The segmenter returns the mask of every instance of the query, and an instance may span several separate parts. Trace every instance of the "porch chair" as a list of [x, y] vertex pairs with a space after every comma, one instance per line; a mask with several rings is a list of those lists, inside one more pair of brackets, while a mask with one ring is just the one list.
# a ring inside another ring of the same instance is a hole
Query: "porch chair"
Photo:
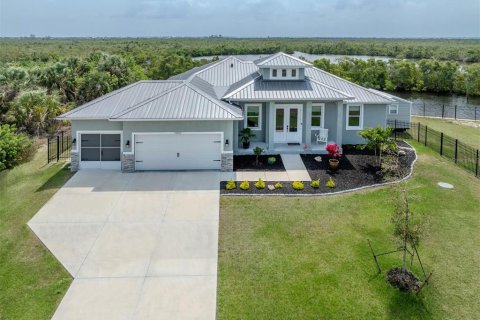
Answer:
[[318, 134], [315, 134], [317, 144], [322, 143], [327, 143], [328, 137], [328, 129], [322, 129], [324, 128], [317, 130], [319, 131]]

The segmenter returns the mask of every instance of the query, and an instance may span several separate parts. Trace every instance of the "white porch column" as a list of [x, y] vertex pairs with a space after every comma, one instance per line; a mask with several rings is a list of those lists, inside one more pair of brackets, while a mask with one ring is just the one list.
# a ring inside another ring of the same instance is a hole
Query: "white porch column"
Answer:
[[343, 101], [339, 101], [338, 103], [337, 101], [337, 116], [336, 135], [336, 144], [340, 146], [340, 148], [342, 144], [343, 130], [343, 105]]
[[274, 140], [275, 128], [274, 124], [275, 114], [275, 103], [273, 102], [267, 102], [266, 105], [268, 110], [267, 113], [268, 120], [267, 118], [268, 123], [267, 128], [268, 132], [267, 137], [267, 147], [270, 151], [274, 149]]
[[304, 130], [304, 143], [310, 146], [312, 144], [311, 137], [312, 133], [311, 132], [311, 120], [312, 106], [312, 102], [310, 102], [312, 101], [306, 102], [305, 106], [306, 106], [304, 114], [303, 123], [302, 129]]

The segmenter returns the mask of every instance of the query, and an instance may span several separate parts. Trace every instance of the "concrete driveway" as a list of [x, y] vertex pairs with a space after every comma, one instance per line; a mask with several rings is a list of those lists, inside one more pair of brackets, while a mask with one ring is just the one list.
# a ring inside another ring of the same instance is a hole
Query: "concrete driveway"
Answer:
[[80, 171], [73, 176], [27, 224], [73, 276], [74, 280], [52, 319], [215, 319], [216, 306], [217, 260], [219, 207], [219, 188], [220, 172], [142, 172], [127, 174], [110, 171]]

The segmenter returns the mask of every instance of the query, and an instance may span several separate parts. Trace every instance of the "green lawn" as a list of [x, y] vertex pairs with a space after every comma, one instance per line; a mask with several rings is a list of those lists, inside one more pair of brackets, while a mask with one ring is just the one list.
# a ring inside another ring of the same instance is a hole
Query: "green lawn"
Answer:
[[412, 116], [412, 121], [421, 123], [435, 130], [442, 132], [445, 134], [457, 139], [460, 141], [477, 149], [480, 149], [480, 122], [467, 121], [463, 121], [444, 119], [440, 119], [421, 117], [416, 117]]
[[0, 319], [50, 319], [56, 307], [68, 288], [72, 280], [68, 273], [47, 249], [42, 244], [26, 224], [30, 219], [44, 204], [71, 176], [69, 170], [62, 164], [46, 165], [46, 148], [42, 147], [37, 153], [34, 159], [29, 162], [10, 170], [0, 172]]
[[[411, 205], [414, 211], [425, 212], [429, 217], [428, 228], [419, 249], [426, 270], [434, 272], [430, 283], [418, 297], [402, 293], [390, 287], [383, 274], [378, 276], [366, 239], [371, 240], [377, 252], [391, 250], [394, 246], [390, 219], [393, 206], [391, 201], [392, 187], [388, 187], [338, 196], [303, 198], [270, 197], [262, 198], [234, 198], [222, 197], [220, 219], [218, 304], [217, 309], [218, 319], [476, 319], [480, 313], [480, 280], [479, 276], [480, 246], [480, 180], [421, 145], [415, 144], [420, 154], [414, 176], [408, 183], [416, 197]], [[384, 270], [400, 264], [400, 255], [380, 257], [380, 262]], [[435, 187], [438, 181], [448, 181], [457, 187], [452, 192]], [[413, 268], [418, 275], [418, 262]]]

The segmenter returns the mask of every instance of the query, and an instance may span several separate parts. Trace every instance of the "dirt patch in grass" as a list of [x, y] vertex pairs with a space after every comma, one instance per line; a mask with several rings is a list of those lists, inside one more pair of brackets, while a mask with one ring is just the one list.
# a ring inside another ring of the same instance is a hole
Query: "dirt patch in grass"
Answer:
[[[259, 166], [256, 165], [256, 155], [238, 155], [234, 156], [233, 163], [234, 171], [260, 171], [258, 170], [267, 171], [284, 171], [285, 169], [280, 155], [259, 155]], [[268, 158], [270, 158], [273, 157], [277, 160], [272, 164], [268, 164]]]

